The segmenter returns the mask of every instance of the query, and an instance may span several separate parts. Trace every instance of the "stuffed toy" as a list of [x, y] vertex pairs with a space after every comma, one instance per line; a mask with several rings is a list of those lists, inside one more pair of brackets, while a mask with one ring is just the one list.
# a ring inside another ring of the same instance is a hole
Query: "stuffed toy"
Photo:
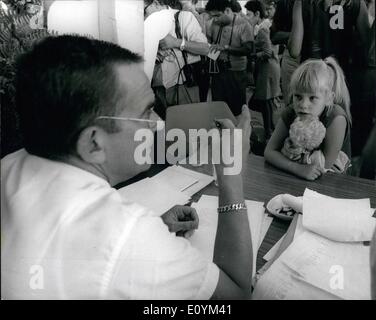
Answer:
[[303, 117], [297, 117], [291, 125], [289, 131], [289, 137], [286, 138], [281, 153], [291, 160], [304, 164], [317, 164], [326, 171], [341, 173], [345, 172], [351, 165], [350, 159], [348, 157], [344, 152], [340, 151], [335, 161], [330, 169], [325, 169], [325, 157], [323, 153], [319, 148], [325, 137], [326, 133], [326, 129], [317, 117], [312, 115], [307, 115]]
[[289, 137], [286, 138], [284, 145], [281, 151], [285, 156], [291, 160], [307, 164], [309, 158], [314, 151], [318, 149], [325, 137], [326, 129], [317, 117], [312, 115], [307, 115], [303, 117], [297, 117], [291, 125], [289, 131]]

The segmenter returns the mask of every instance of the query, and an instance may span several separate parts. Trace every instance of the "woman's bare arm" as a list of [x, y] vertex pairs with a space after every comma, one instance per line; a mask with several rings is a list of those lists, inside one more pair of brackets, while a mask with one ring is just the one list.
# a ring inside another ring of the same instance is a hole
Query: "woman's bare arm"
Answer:
[[300, 0], [295, 0], [293, 8], [292, 27], [289, 40], [288, 41], [287, 47], [291, 56], [295, 58], [299, 57], [301, 52], [303, 40], [304, 33], [304, 29], [302, 11], [302, 1]]

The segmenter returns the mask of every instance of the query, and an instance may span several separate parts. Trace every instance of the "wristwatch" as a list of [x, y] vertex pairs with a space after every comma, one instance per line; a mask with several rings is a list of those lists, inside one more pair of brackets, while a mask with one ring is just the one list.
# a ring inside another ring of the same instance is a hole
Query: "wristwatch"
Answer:
[[183, 38], [181, 43], [180, 46], [180, 50], [183, 51], [185, 50], [185, 39]]

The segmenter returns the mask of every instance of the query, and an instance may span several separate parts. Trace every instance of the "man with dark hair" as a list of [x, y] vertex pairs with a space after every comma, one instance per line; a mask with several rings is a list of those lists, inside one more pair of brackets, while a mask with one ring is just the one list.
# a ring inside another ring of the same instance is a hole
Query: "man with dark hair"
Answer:
[[[213, 262], [208, 260], [183, 237], [177, 237], [176, 232], [183, 233], [198, 228], [198, 217], [193, 208], [178, 205], [159, 217], [147, 209], [122, 197], [113, 186], [132, 177], [151, 166], [137, 161], [136, 152], [137, 144], [135, 135], [141, 131], [153, 134], [158, 119], [153, 112], [154, 96], [138, 55], [113, 44], [77, 36], [60, 36], [45, 39], [20, 59], [17, 71], [16, 102], [21, 114], [21, 123], [25, 138], [25, 148], [3, 158], [1, 162], [1, 299], [182, 299], [243, 298], [249, 296], [252, 270], [252, 251], [247, 214], [245, 210], [241, 175], [225, 176], [224, 165], [216, 165], [219, 184], [219, 205], [226, 211], [218, 215], [218, 229]], [[244, 152], [249, 151], [250, 118], [246, 107], [238, 128], [243, 128], [244, 139], [233, 143], [244, 143]], [[221, 120], [222, 128], [234, 127], [228, 120]]]
[[232, 4], [232, 8], [235, 13], [240, 13], [242, 12], [242, 8], [240, 4], [237, 0], [231, 0]]
[[[121, 49], [117, 46], [110, 43], [86, 40], [77, 37], [61, 36], [58, 41], [51, 39], [45, 41], [33, 51], [19, 60], [16, 87], [16, 100], [20, 113], [24, 136], [25, 149], [30, 153], [42, 157], [53, 159], [64, 158], [75, 150], [75, 141], [84, 128], [94, 124], [98, 125], [110, 133], [120, 130], [114, 121], [100, 121], [96, 118], [102, 115], [115, 116], [123, 111], [124, 105], [118, 103], [122, 93], [113, 87], [116, 82], [116, 74], [112, 69], [112, 65], [118, 63], [125, 63], [134, 64], [142, 62], [141, 57], [131, 52]], [[53, 42], [55, 53], [51, 54], [46, 48], [50, 47]], [[69, 55], [69, 51], [75, 54]]]
[[212, 74], [212, 97], [213, 101], [225, 101], [229, 106], [235, 116], [240, 115], [242, 106], [246, 101], [246, 94], [247, 76], [246, 72], [247, 62], [247, 55], [251, 54], [253, 49], [253, 36], [251, 28], [244, 18], [234, 12], [233, 1], [229, 0], [209, 0], [206, 6], [206, 11], [213, 17], [213, 21], [208, 39], [211, 44], [210, 52], [221, 51], [216, 63], [215, 68], [211, 68]]

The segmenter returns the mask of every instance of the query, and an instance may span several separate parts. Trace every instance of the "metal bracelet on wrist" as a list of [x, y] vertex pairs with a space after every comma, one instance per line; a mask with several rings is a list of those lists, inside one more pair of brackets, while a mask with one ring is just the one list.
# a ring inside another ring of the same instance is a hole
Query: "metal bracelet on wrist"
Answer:
[[244, 202], [242, 203], [230, 204], [218, 207], [217, 210], [218, 213], [224, 213], [237, 211], [245, 209], [247, 209], [247, 207], [245, 203]]

